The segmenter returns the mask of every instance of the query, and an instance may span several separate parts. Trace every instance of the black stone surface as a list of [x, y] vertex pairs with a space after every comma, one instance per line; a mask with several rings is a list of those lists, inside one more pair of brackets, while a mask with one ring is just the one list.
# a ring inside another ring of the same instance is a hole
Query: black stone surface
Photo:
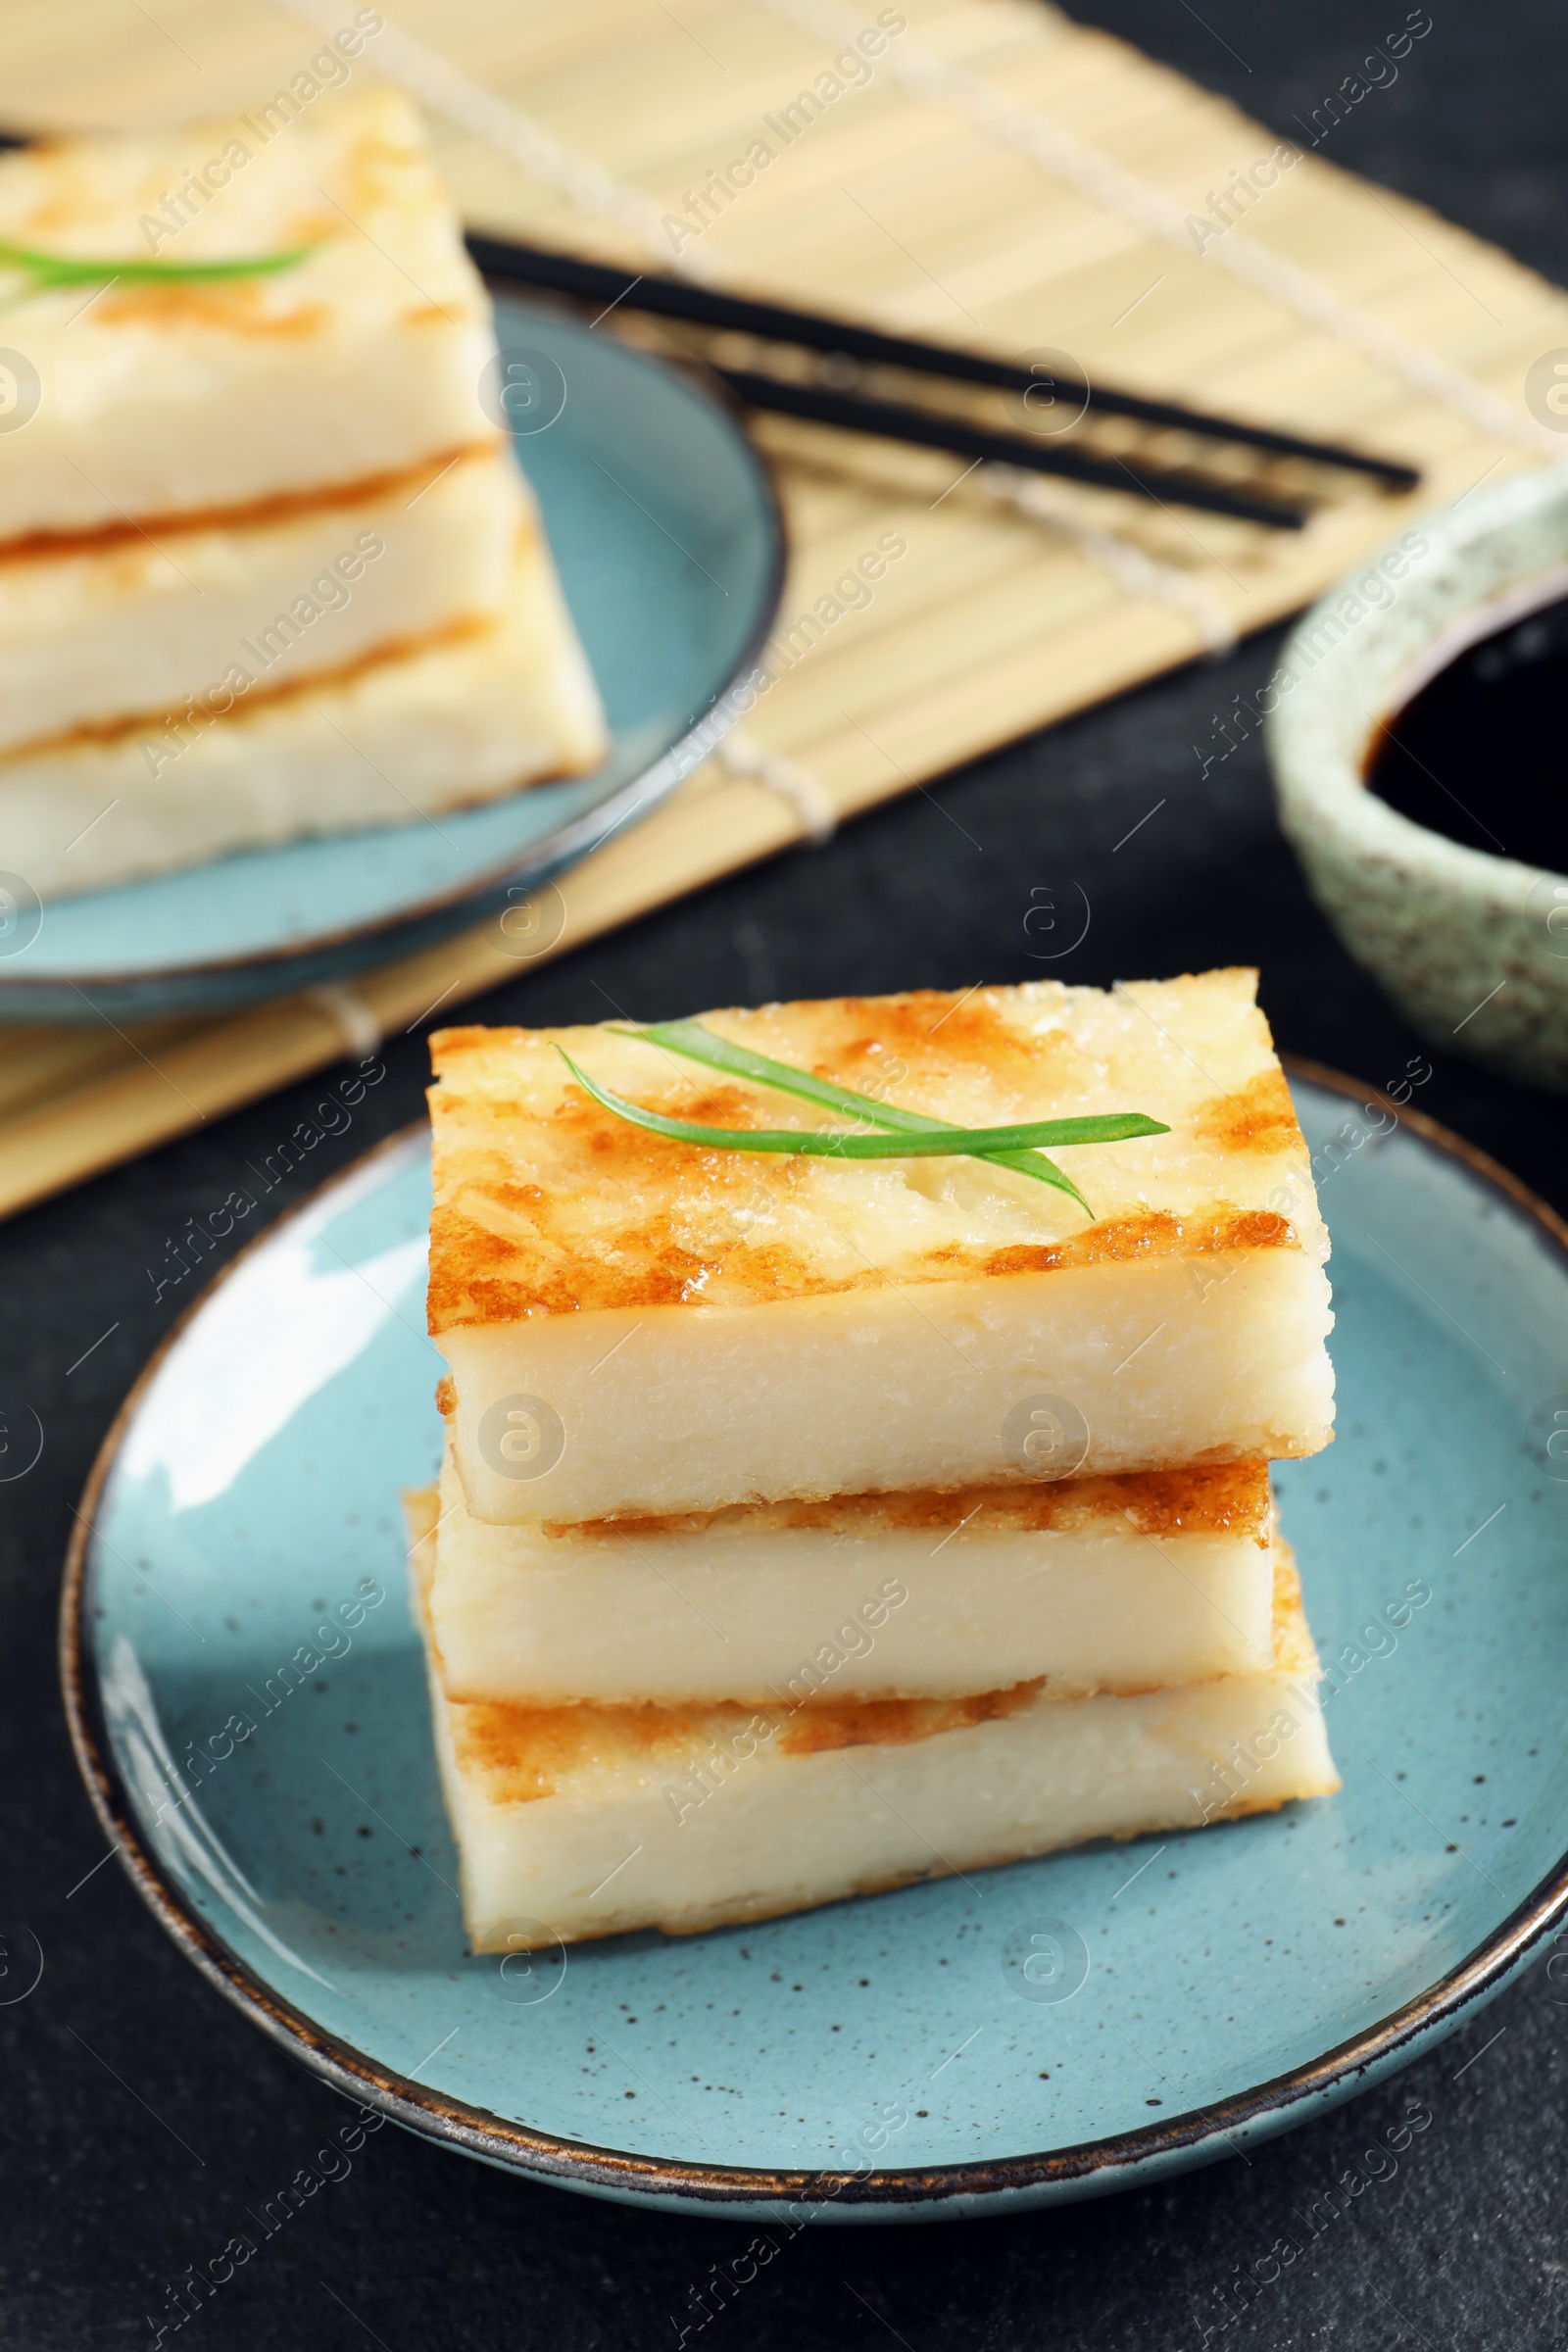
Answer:
[[[0, 1497], [0, 1923], [11, 1935], [0, 1993], [25, 1981], [28, 1928], [47, 1963], [37, 1990], [0, 2013], [0, 2341], [19, 2352], [150, 2343], [172, 2280], [215, 2252], [315, 2151], [345, 2110], [197, 1981], [110, 1864], [70, 1894], [103, 1850], [68, 1750], [53, 1672], [54, 1596], [74, 1501], [113, 1409], [180, 1300], [154, 1305], [148, 1271], [188, 1213], [203, 1214], [317, 1100], [310, 1086], [249, 1111], [0, 1229], [5, 1404], [32, 1404], [47, 1431], [41, 1462]], [[810, 2346], [1200, 2352], [1200, 2346], [1546, 2347], [1568, 2342], [1564, 2206], [1568, 2012], [1538, 1968], [1465, 2032], [1401, 2079], [1267, 2147], [1155, 2189], [1006, 2222], [803, 2233], [698, 2337], [705, 2352]], [[1254, 960], [1281, 1045], [1376, 1081], [1399, 1069], [1416, 1041], [1328, 936], [1278, 835], [1256, 741], [1200, 776], [1213, 715], [1269, 674], [1271, 638], [1020, 746], [859, 824], [825, 853], [794, 855], [526, 979], [481, 1008], [500, 1018], [578, 1021], [626, 1005], [650, 1016], [759, 997], [1023, 978], [1032, 892], [1080, 885], [1093, 906], [1088, 939], [1059, 969], [1083, 982]], [[504, 2178], [388, 2129], [191, 2321], [178, 2339], [220, 2352], [550, 2346], [554, 2352], [674, 2346], [690, 2290], [742, 2250], [752, 2230], [622, 2210]], [[1434, 29], [1333, 136], [1332, 156], [1435, 205], [1559, 279], [1568, 277], [1568, 20], [1534, 0], [1433, 1]], [[1242, 103], [1286, 136], [1404, 15], [1402, 4], [1098, 0], [1084, 13]], [[1423, 1104], [1568, 1209], [1568, 1112], [1441, 1056]], [[388, 1048], [389, 1079], [308, 1171], [313, 1182], [419, 1110], [423, 1049], [417, 1037]], [[1298, 2217], [1351, 2166], [1362, 2182], [1338, 2220], [1310, 2239]], [[1365, 2161], [1413, 2100], [1432, 2121], [1394, 2160]], [[1268, 2249], [1283, 2237], [1301, 2248], [1275, 2276]], [[1269, 2282], [1226, 2296], [1243, 2270]]]

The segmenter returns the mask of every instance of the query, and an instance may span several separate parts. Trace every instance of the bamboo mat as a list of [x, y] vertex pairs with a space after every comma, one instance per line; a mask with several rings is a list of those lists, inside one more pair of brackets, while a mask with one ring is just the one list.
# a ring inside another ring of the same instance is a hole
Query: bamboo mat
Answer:
[[[842, 34], [877, 13], [799, 0], [396, 0], [353, 72], [403, 77], [444, 104], [431, 121], [442, 166], [469, 224], [640, 266], [700, 270], [721, 282], [1010, 356], [1060, 347], [1105, 380], [1412, 460], [1426, 477], [1413, 503], [1354, 491], [1298, 536], [1049, 483], [1032, 517], [996, 499], [955, 460], [763, 418], [756, 436], [775, 459], [793, 545], [779, 637], [887, 530], [907, 544], [865, 606], [842, 613], [747, 720], [750, 744], [805, 767], [841, 818], [1298, 609], [1419, 509], [1554, 453], [1522, 405], [1531, 361], [1568, 341], [1568, 296], [1428, 211], [1335, 169], [1332, 132], [1202, 253], [1179, 225], [1277, 146], [1279, 135], [1126, 46], [1029, 0], [905, 0], [868, 79], [823, 95]], [[0, 1215], [10, 1212], [328, 1064], [368, 1038], [414, 1028], [525, 970], [492, 925], [331, 990], [223, 1019], [142, 1028], [0, 1029]], [[145, 127], [251, 106], [291, 81], [321, 44], [300, 12], [331, 27], [355, 13], [322, 0], [161, 0], [156, 16], [122, 0], [11, 0], [0, 27], [6, 124], [24, 128]], [[801, 808], [715, 763], [561, 883], [554, 956], [803, 838]], [[620, 192], [583, 204], [454, 118], [450, 90], [408, 45], [416, 42], [613, 177]], [[774, 152], [747, 188], [704, 206], [700, 192], [758, 140]]]

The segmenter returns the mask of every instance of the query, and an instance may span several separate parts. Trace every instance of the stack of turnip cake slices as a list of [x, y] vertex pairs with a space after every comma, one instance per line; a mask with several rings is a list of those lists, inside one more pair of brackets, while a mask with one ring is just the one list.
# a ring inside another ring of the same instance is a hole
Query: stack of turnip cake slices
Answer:
[[438, 1750], [474, 1950], [742, 1922], [1103, 1837], [1195, 1827], [1337, 1788], [1316, 1695], [1318, 1665], [1269, 1492], [1269, 1458], [1312, 1453], [1332, 1435], [1327, 1248], [1304, 1145], [1249, 971], [1224, 971], [1104, 993], [1051, 984], [767, 1006], [656, 1028], [456, 1029], [437, 1035], [429, 1327], [448, 1363], [441, 1484], [408, 1498]]
[[152, 137], [64, 139], [0, 159], [0, 860], [47, 900], [306, 835], [397, 825], [598, 764], [605, 742], [598, 697], [560, 592], [533, 500], [503, 432], [491, 310], [411, 108], [397, 95], [326, 92], [288, 122], [238, 118]]

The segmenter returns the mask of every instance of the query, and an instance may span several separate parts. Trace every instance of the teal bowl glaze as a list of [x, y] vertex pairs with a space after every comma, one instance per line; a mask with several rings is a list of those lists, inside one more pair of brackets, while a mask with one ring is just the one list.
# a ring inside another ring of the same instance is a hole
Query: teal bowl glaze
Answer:
[[[196, 1303], [132, 1391], [89, 1482], [64, 1592], [63, 1670], [74, 1740], [99, 1816], [146, 1901], [193, 1963], [273, 2039], [342, 2090], [477, 2157], [588, 2192], [688, 2213], [862, 2222], [987, 2215], [1148, 2182], [1290, 2128], [1400, 2067], [1461, 2023], [1548, 1943], [1568, 1908], [1568, 1232], [1507, 1177], [1425, 1121], [1322, 1074], [1295, 1084], [1333, 1243], [1340, 1438], [1322, 1456], [1280, 1466], [1281, 1503], [1332, 1688], [1327, 1716], [1344, 1790], [1265, 1818], [1068, 1853], [684, 1940], [648, 1933], [518, 1961], [466, 1954], [407, 1589], [397, 1489], [428, 1480], [438, 1459], [437, 1358], [422, 1331], [429, 1153], [422, 1134], [394, 1139], [264, 1236]], [[1014, 1955], [1043, 1935], [1079, 1964], [1031, 1987]], [[194, 1742], [218, 1758], [181, 1800], [174, 1773]]]
[[775, 614], [785, 563], [782, 521], [766, 470], [733, 415], [692, 378], [552, 312], [498, 296], [495, 318], [503, 356], [564, 398], [542, 429], [514, 428], [519, 460], [537, 495], [563, 587], [600, 690], [613, 741], [606, 763], [588, 778], [536, 787], [424, 823], [327, 837], [231, 856], [185, 871], [43, 905], [41, 922], [13, 921], [0, 938], [0, 1020], [56, 1022], [217, 1011], [333, 982], [508, 911], [617, 829], [649, 811], [709, 755], [734, 718], [726, 691], [749, 672]]

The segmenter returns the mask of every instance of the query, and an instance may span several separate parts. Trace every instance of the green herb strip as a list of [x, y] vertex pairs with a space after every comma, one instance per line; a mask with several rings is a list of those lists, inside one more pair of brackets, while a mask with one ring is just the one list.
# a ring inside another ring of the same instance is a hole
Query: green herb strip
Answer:
[[[741, 1076], [831, 1110], [858, 1118], [875, 1128], [896, 1133], [961, 1133], [953, 1123], [932, 1116], [899, 1109], [719, 1038], [694, 1020], [616, 1031], [731, 1074]], [[1092, 1218], [1094, 1211], [1067, 1174], [1038, 1151], [980, 1154], [965, 1152], [961, 1155], [981, 1157], [1064, 1192]]]
[[0, 240], [0, 266], [17, 269], [31, 276], [40, 288], [104, 282], [111, 279], [147, 283], [215, 281], [276, 273], [301, 264], [315, 248], [308, 246], [245, 259], [184, 263], [153, 259], [145, 261], [123, 258], [97, 260], [52, 254], [21, 244]]
[[728, 1044], [693, 1022], [622, 1032], [829, 1107], [877, 1119], [882, 1133], [713, 1128], [650, 1111], [598, 1085], [561, 1048], [557, 1049], [576, 1082], [600, 1104], [630, 1123], [667, 1139], [705, 1148], [870, 1161], [885, 1159], [964, 1155], [1006, 1165], [1022, 1164], [1022, 1172], [1055, 1182], [1088, 1208], [1068, 1179], [1032, 1149], [1126, 1141], [1170, 1131], [1142, 1113], [1120, 1113], [969, 1128], [899, 1110]]

